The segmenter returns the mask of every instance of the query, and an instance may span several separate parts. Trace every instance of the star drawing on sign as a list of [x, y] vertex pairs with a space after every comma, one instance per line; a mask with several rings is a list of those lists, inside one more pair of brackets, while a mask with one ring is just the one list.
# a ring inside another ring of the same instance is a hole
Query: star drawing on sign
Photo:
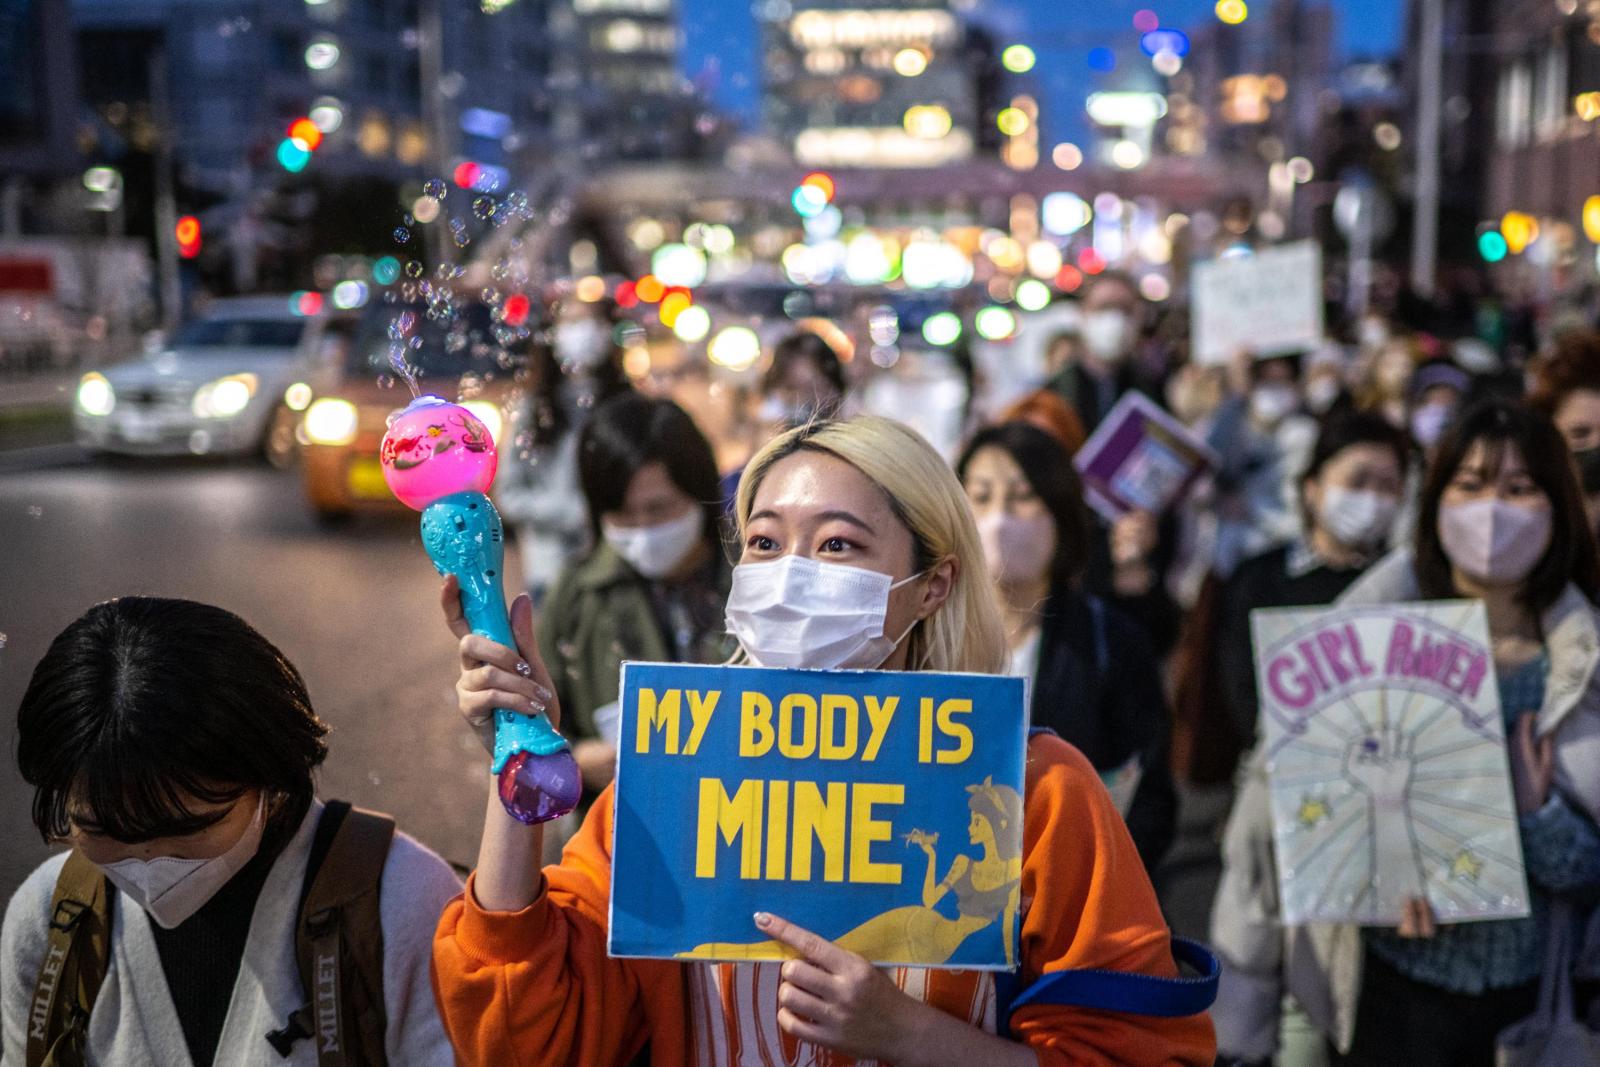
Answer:
[[1451, 876], [1458, 879], [1476, 881], [1484, 866], [1483, 861], [1476, 856], [1470, 849], [1464, 849], [1456, 854], [1451, 865]]
[[1307, 795], [1303, 799], [1296, 815], [1297, 820], [1303, 828], [1310, 829], [1331, 816], [1331, 810], [1325, 798]]

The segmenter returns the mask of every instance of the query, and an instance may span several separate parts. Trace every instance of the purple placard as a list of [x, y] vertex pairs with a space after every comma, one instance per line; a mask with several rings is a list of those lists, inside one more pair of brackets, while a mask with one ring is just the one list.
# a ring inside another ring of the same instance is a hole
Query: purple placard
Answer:
[[1086, 503], [1112, 523], [1135, 509], [1161, 515], [1184, 497], [1202, 475], [1216, 465], [1216, 457], [1205, 444], [1143, 394], [1129, 391], [1119, 400], [1076, 456], [1075, 464], [1084, 482]]

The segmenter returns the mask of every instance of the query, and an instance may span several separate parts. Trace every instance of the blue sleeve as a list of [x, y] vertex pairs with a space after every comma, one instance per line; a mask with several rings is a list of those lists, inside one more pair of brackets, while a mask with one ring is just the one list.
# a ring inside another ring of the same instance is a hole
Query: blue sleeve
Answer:
[[1518, 817], [1527, 876], [1533, 882], [1551, 892], [1582, 892], [1600, 889], [1600, 827], [1575, 809], [1555, 791], [1538, 812]]

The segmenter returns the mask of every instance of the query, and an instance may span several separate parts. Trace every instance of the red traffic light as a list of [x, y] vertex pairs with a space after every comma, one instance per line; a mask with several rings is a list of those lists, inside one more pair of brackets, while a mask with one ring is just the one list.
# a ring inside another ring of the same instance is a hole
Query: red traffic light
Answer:
[[502, 311], [504, 323], [511, 326], [521, 326], [527, 323], [531, 308], [531, 303], [529, 297], [520, 293], [515, 293], [507, 297], [504, 302]]
[[288, 137], [299, 142], [308, 151], [313, 151], [320, 146], [323, 136], [322, 132], [310, 118], [302, 117], [293, 121], [289, 126], [287, 132]]
[[811, 186], [819, 191], [825, 202], [831, 202], [835, 194], [835, 183], [832, 177], [824, 172], [818, 171], [808, 174], [801, 182], [801, 186]]
[[178, 248], [181, 258], [195, 258], [199, 253], [201, 246], [201, 225], [197, 217], [190, 215], [179, 217], [174, 228], [174, 235]]

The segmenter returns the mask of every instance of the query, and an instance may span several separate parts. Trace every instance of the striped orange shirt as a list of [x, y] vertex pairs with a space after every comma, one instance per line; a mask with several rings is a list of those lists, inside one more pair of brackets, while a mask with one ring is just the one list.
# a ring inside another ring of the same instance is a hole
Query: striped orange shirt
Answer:
[[[622, 1067], [647, 1045], [655, 1067], [869, 1067], [850, 1058], [785, 1035], [777, 1024], [778, 963], [704, 963], [610, 958], [606, 952], [613, 808], [609, 788], [597, 801], [558, 865], [545, 869], [545, 888], [529, 907], [517, 912], [486, 912], [475, 904], [472, 879], [442, 915], [434, 943], [434, 985], [441, 1016], [462, 1065], [524, 1064], [542, 1067]], [[1169, 935], [1144, 868], [1101, 780], [1081, 754], [1052, 735], [1030, 740], [1025, 794], [1020, 955], [1024, 981], [1065, 968], [1096, 968], [1174, 977]], [[1167, 1019], [1043, 1005], [1020, 1010], [1011, 1021], [1014, 1038], [1032, 1047], [1044, 1067], [1092, 1064], [1142, 1067], [1175, 1064], [1210, 1067], [1216, 1051], [1208, 1016]], [[900, 968], [889, 971], [904, 992], [991, 1033], [996, 1031], [994, 977], [986, 972]]]

